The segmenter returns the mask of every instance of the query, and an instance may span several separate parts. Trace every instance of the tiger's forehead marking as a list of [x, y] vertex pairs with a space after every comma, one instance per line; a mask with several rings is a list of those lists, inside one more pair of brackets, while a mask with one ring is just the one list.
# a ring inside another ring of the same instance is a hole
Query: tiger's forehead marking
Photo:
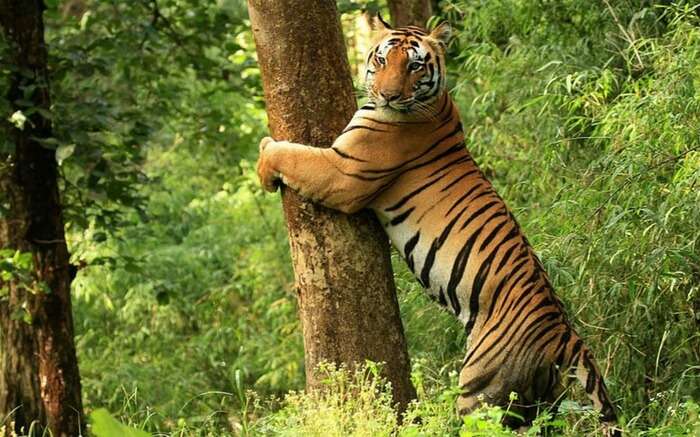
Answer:
[[393, 32], [384, 40], [379, 44], [376, 50], [376, 53], [385, 58], [390, 50], [394, 49], [398, 49], [407, 54], [410, 61], [424, 60], [429, 53], [421, 43], [422, 41], [421, 35], [422, 37], [426, 33], [418, 34], [419, 31], [408, 30], [406, 31], [397, 31]]

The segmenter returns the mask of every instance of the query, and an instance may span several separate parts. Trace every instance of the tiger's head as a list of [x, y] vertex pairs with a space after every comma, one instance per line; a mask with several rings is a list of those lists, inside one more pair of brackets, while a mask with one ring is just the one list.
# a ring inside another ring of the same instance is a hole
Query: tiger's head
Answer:
[[445, 91], [445, 56], [446, 46], [451, 34], [451, 28], [445, 21], [430, 32], [418, 27], [412, 26], [393, 29], [378, 15], [371, 24], [377, 33], [375, 46], [369, 52], [366, 62], [365, 84], [369, 100], [379, 108], [386, 108], [401, 112], [425, 109]]

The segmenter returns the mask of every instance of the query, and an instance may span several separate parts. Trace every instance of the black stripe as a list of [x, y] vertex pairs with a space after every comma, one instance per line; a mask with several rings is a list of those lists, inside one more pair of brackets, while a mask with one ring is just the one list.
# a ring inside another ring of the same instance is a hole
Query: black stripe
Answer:
[[[518, 341], [519, 345], [517, 350], [513, 354], [517, 356], [524, 351], [529, 351], [536, 342], [549, 332], [551, 332], [552, 326], [544, 323], [545, 321], [552, 322], [559, 318], [561, 314], [556, 307], [544, 314], [549, 316], [540, 320], [538, 317], [539, 322], [533, 322], [528, 327], [529, 333], [522, 340]], [[552, 302], [551, 299], [546, 299], [541, 303], [544, 306], [552, 306]]]
[[341, 151], [335, 147], [331, 147], [332, 150], [337, 154], [343, 158], [349, 159], [352, 160], [359, 162], [368, 162], [368, 161], [358, 158]]
[[445, 193], [441, 198], [436, 201], [433, 201], [430, 206], [426, 209], [425, 209], [423, 213], [416, 222], [418, 225], [422, 220], [422, 219], [435, 209], [435, 207], [441, 204], [448, 197], [449, 197], [450, 193]]
[[354, 126], [349, 126], [345, 128], [341, 134], [341, 135], [357, 129], [363, 129], [375, 132], [389, 132], [386, 130], [380, 129], [367, 126], [363, 125], [352, 125]]
[[[405, 173], [421, 168], [450, 155], [464, 150], [464, 142], [459, 142], [443, 152], [427, 161], [416, 165], [403, 171]], [[394, 173], [377, 176], [366, 176], [356, 173], [347, 173], [335, 168], [343, 175], [367, 181], [374, 181], [384, 179], [387, 177], [394, 176]], [[362, 170], [362, 172], [375, 173], [382, 173], [375, 171], [368, 171]]]
[[440, 236], [433, 240], [425, 259], [421, 272], [421, 281], [427, 289], [430, 283], [429, 275], [438, 250], [442, 247], [452, 229], [463, 213], [466, 209], [465, 207], [460, 213], [453, 218], [443, 230]]
[[459, 387], [462, 391], [461, 396], [468, 396], [476, 393], [481, 391], [489, 385], [493, 379], [498, 373], [499, 367], [495, 367], [487, 372], [481, 373], [475, 378], [466, 383], [463, 384]]
[[[486, 320], [489, 320], [493, 314], [502, 292], [511, 280], [512, 278], [513, 280], [510, 287], [503, 297], [503, 301], [499, 307], [503, 309], [503, 304], [507, 299], [513, 289], [527, 274], [527, 270], [522, 272], [521, 273], [520, 268], [525, 263], [520, 263], [518, 267], [513, 269], [498, 283], [491, 298], [491, 303], [488, 314], [486, 316]], [[495, 271], [493, 275], [497, 275]]]
[[391, 186], [394, 183], [395, 179], [394, 177], [387, 182], [383, 183], [378, 189], [373, 192], [362, 194], [349, 199], [348, 200], [349, 202], [354, 201], [364, 202], [365, 204], [369, 204], [375, 198]]
[[462, 149], [460, 146], [460, 149], [465, 150], [465, 155], [454, 159], [445, 164], [441, 167], [429, 174], [427, 177], [428, 178], [432, 177], [448, 168], [461, 163], [464, 162], [470, 158], [465, 149]]
[[583, 360], [584, 366], [588, 372], [586, 384], [585, 389], [586, 393], [591, 394], [595, 386], [596, 373], [595, 368], [592, 363], [588, 351], [583, 356]]
[[445, 297], [444, 291], [442, 285], [439, 290], [439, 294], [438, 296], [439, 300], [438, 301], [441, 306], [447, 306], [447, 301]]
[[[471, 347], [472, 352], [473, 351], [478, 349], [484, 341], [488, 337], [499, 328], [501, 319], [498, 324], [497, 323], [489, 329], [489, 331], [484, 335], [482, 335], [479, 341], [475, 346]], [[508, 282], [516, 271], [511, 271], [501, 282], [497, 288], [497, 292], [502, 284], [504, 285], [508, 283]], [[492, 303], [487, 316], [486, 321], [490, 320], [494, 307], [495, 309], [496, 299], [491, 299]], [[513, 284], [517, 284], [527, 272], [523, 272], [514, 280]]]
[[[470, 170], [458, 177], [446, 186], [439, 191], [444, 192], [448, 190], [453, 186], [466, 177], [478, 172], [478, 169], [474, 169]], [[464, 159], [464, 162], [469, 161], [471, 160], [471, 156], [466, 158], [461, 158], [459, 159]]]
[[383, 121], [375, 119], [370, 117], [364, 116], [359, 116], [355, 117], [372, 122], [377, 124], [381, 124], [391, 126], [414, 125], [419, 125], [427, 123], [431, 121]]
[[460, 251], [455, 259], [448, 284], [447, 293], [455, 308], [456, 315], [460, 315], [461, 309], [456, 291], [457, 287], [463, 278], [465, 269], [467, 265], [472, 248], [481, 231], [480, 227], [467, 241]]
[[[479, 300], [481, 292], [485, 283], [493, 261], [504, 241], [502, 240], [499, 244], [494, 247], [490, 254], [481, 265], [475, 278], [472, 286], [470, 298], [470, 308], [469, 319], [465, 326], [465, 331], [467, 338], [470, 335], [479, 312]], [[480, 252], [484, 248], [503, 226], [507, 224], [507, 219], [497, 225], [487, 237], [480, 247]], [[500, 214], [497, 213], [492, 216], [482, 225], [482, 229], [496, 216]]]
[[[513, 338], [517, 332], [523, 331], [523, 333], [528, 333], [524, 339], [522, 336], [517, 337], [513, 343], [518, 345], [517, 350], [511, 350], [510, 355], [515, 357], [519, 357], [523, 350], [526, 342], [534, 332], [536, 334], [538, 331], [532, 328], [543, 326], [541, 325], [546, 321], [553, 321], [560, 317], [560, 313], [558, 310], [554, 309], [546, 312], [535, 319], [530, 321], [523, 329], [518, 328], [513, 334]], [[527, 318], [522, 321], [529, 320], [533, 313], [550, 304], [549, 302], [542, 302], [537, 305], [536, 309], [530, 312]]]
[[408, 240], [404, 248], [405, 259], [406, 258], [408, 258], [411, 254], [418, 242], [420, 237], [420, 231], [418, 231], [415, 235]]
[[[508, 314], [504, 310], [505, 303], [511, 302], [507, 310], [510, 310], [515, 301], [510, 301], [510, 297], [514, 290], [517, 288], [521, 296], [530, 290], [527, 288], [534, 285], [531, 280], [533, 274], [526, 280], [524, 284], [519, 284], [529, 272], [527, 269], [524, 269], [523, 274], [519, 275], [516, 280], [512, 282], [502, 298], [498, 308], [494, 313], [501, 314]], [[511, 268], [511, 273], [520, 271], [521, 268], [522, 270], [530, 259], [526, 257], [524, 257]]]
[[420, 230], [415, 235], [408, 240], [404, 248], [404, 257], [411, 271], [414, 271], [414, 261], [412, 253], [419, 240], [420, 236]]
[[441, 179], [440, 177], [434, 179], [429, 181], [406, 195], [402, 198], [395, 204], [390, 207], [386, 208], [385, 211], [388, 212], [394, 211], [400, 208], [406, 204], [409, 200], [423, 191], [427, 188], [433, 185]]
[[445, 126], [447, 124], [454, 119], [451, 112], [450, 111], [448, 118], [443, 121], [435, 128], [433, 130], [431, 133], [439, 130]]
[[412, 207], [403, 213], [397, 216], [390, 221], [390, 225], [395, 226], [401, 223], [406, 220], [410, 214], [414, 211], [415, 207]]
[[419, 159], [427, 155], [440, 144], [446, 140], [462, 132], [462, 128], [461, 123], [459, 123], [453, 131], [442, 137], [434, 143], [423, 152], [417, 156], [411, 159], [396, 166], [388, 168], [382, 169], [375, 169], [363, 170], [363, 172], [368, 173], [388, 173], [400, 169], [406, 165]]
[[[527, 362], [532, 362], [530, 358], [534, 353], [538, 358], [536, 368], [540, 368], [542, 363], [547, 355], [547, 348], [559, 337], [557, 332], [554, 331], [554, 327], [558, 326], [556, 323], [552, 325], [543, 325], [543, 332], [532, 339], [524, 349], [528, 357]], [[544, 393], [551, 393], [551, 388], [548, 388]], [[541, 341], [539, 345], [535, 346], [536, 343]], [[541, 340], [544, 338], [544, 341]]]
[[365, 181], [374, 181], [386, 178], [387, 177], [391, 175], [387, 175], [378, 177], [370, 177], [364, 176], [360, 174], [355, 173], [351, 173], [345, 172], [336, 167], [336, 170], [340, 173], [346, 176]]
[[[398, 209], [405, 205], [410, 199], [419, 194], [427, 188], [433, 185], [443, 179], [443, 176], [440, 176], [424, 184], [403, 197], [395, 204], [385, 209], [386, 212], [390, 212]], [[454, 160], [427, 176], [429, 178], [434, 176], [438, 173], [443, 171], [450, 167], [450, 166], [458, 164], [462, 158]]]
[[[506, 219], [494, 227], [494, 228], [484, 240], [480, 246], [479, 251], [483, 251], [486, 247], [494, 239], [497, 233], [510, 221]], [[503, 215], [507, 215], [504, 213], [500, 214], [495, 214], [488, 219], [484, 224], [485, 227], [493, 218]], [[496, 249], [498, 249], [504, 244], [506, 240], [502, 239], [500, 243], [497, 245]], [[491, 256], [495, 257], [496, 253], [497, 252], [493, 251]]]
[[[518, 270], [514, 269], [502, 278], [498, 285], [496, 286], [492, 295], [490, 299], [491, 303], [485, 322], [490, 320], [501, 292], [505, 286]], [[528, 272], [524, 271], [517, 277], [514, 283], [517, 283]], [[494, 277], [497, 273], [497, 271], [493, 273]]]
[[465, 325], [465, 334], [468, 339], [474, 326], [478, 314], [479, 304], [479, 298], [488, 274], [492, 261], [489, 259], [482, 263], [476, 276], [473, 284], [470, 296], [469, 305], [470, 310], [469, 319]]
[[452, 154], [460, 152], [465, 151], [465, 146], [463, 141], [460, 141], [448, 149], [436, 156], [427, 161], [413, 166], [405, 170], [404, 173], [407, 173], [421, 168], [427, 166], [448, 156]]
[[[440, 58], [438, 55], [436, 58], [437, 70], [438, 78], [437, 80], [438, 84], [440, 85], [443, 79], [442, 75]], [[438, 85], [438, 89], [440, 89], [440, 88]]]
[[442, 115], [443, 111], [447, 108], [448, 104], [450, 109], [447, 114], [450, 116], [452, 115], [452, 105], [453, 107], [452, 101], [446, 93], [445, 95], [442, 107], [438, 113], [438, 115]]
[[569, 365], [575, 361], [576, 357], [577, 357], [583, 343], [583, 341], [579, 338], [578, 338], [574, 345], [572, 349], [571, 355], [570, 362], [565, 364]]
[[[516, 299], [510, 302], [510, 304], [505, 312], [500, 312], [503, 308], [503, 303], [507, 301], [507, 297], [515, 287], [522, 279], [524, 275], [519, 275], [517, 279], [512, 283], [497, 312], [499, 314], [504, 314], [490, 330], [490, 332], [496, 331], [502, 320], [507, 320], [508, 315], [511, 313], [516, 320], [521, 316], [523, 311], [534, 297], [541, 295], [538, 293], [539, 289], [535, 285], [537, 283], [532, 283], [520, 289], [520, 293]], [[510, 321], [511, 325], [514, 321]], [[528, 281], [525, 282], [527, 285]]]
[[518, 308], [522, 308], [525, 297], [529, 296], [531, 292], [535, 291], [536, 292], [541, 291], [535, 286], [537, 281], [540, 277], [539, 272], [534, 271], [530, 276], [521, 286], [522, 287], [520, 293], [510, 304], [503, 313], [508, 314], [512, 311], [516, 311]]
[[[385, 211], [390, 212], [400, 208], [404, 205], [413, 197], [426, 189], [442, 179], [442, 176], [441, 176], [433, 180], [429, 181], [408, 194], [401, 199], [395, 204], [385, 209]], [[459, 158], [445, 165], [439, 169], [427, 176], [429, 178], [434, 176], [438, 173], [445, 170], [459, 160]]]
[[[471, 365], [473, 365], [480, 360], [495, 347], [512, 331], [512, 334], [508, 336], [508, 340], [511, 340], [533, 313], [539, 309], [537, 305], [526, 314], [520, 313], [515, 313], [515, 320], [509, 320], [506, 329], [500, 331], [499, 335], [496, 338], [486, 349], [477, 356], [474, 355], [478, 349], [474, 348], [472, 349], [465, 359], [465, 363], [467, 362]], [[506, 348], [504, 347], [499, 350], [497, 356], [501, 354]], [[513, 324], [517, 320], [521, 321], [516, 325]], [[532, 295], [528, 301], [532, 299]]]
[[[516, 243], [512, 245], [509, 249], [507, 249], [503, 256], [494, 273], [497, 274], [504, 266], [512, 254], [512, 253], [518, 245], [517, 241]], [[510, 233], [506, 237], [506, 239], [511, 239], [517, 237], [519, 233], [517, 226], [514, 226]]]
[[475, 185], [463, 195], [458, 199], [453, 204], [446, 213], [445, 217], [449, 216], [453, 209], [455, 208], [464, 200], [475, 191], [480, 188], [484, 186], [484, 182], [480, 181], [477, 185]]
[[[465, 229], [468, 225], [485, 212], [492, 207], [500, 203], [500, 202], [495, 200], [490, 202], [489, 202], [483, 206], [473, 214], [464, 222], [460, 228], [460, 231]], [[472, 201], [488, 193], [487, 192], [476, 195]], [[503, 211], [499, 211], [499, 214], [503, 214]], [[503, 207], [501, 203], [501, 208]]]
[[565, 353], [566, 352], [565, 347], [569, 340], [571, 335], [570, 329], [567, 328], [561, 336], [560, 341], [555, 351], [556, 357], [556, 365], [560, 367], [562, 366]]
[[402, 29], [410, 29], [410, 30], [423, 35], [427, 35], [424, 29], [420, 27], [412, 25], [408, 25], [410, 26], [406, 26]]

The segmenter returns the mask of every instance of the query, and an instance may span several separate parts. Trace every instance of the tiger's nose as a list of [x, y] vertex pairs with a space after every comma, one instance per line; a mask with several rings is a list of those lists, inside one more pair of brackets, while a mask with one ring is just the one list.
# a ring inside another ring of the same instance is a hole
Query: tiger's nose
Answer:
[[397, 100], [400, 98], [400, 92], [394, 91], [381, 91], [380, 94], [387, 102], [389, 102]]

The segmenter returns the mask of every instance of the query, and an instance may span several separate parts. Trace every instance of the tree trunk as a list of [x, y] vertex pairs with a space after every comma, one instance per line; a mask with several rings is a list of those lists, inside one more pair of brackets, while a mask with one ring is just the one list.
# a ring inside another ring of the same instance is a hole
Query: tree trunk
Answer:
[[388, 0], [388, 4], [393, 25], [397, 27], [402, 27], [412, 25], [414, 26], [425, 27], [428, 19], [432, 16], [432, 4], [431, 0]]
[[[316, 368], [321, 361], [349, 364], [362, 363], [367, 359], [385, 363], [385, 375], [392, 385], [394, 398], [402, 410], [416, 395], [410, 380], [410, 365], [393, 280], [388, 241], [376, 218], [369, 212], [348, 216], [306, 201], [290, 190], [283, 190], [283, 205], [287, 222], [304, 337], [307, 389], [320, 386]], [[349, 66], [335, 3], [331, 0], [249, 0], [248, 4], [262, 75], [271, 133], [274, 138], [328, 148], [347, 123], [356, 109]]]
[[[0, 415], [5, 436], [15, 432], [25, 435], [34, 422], [34, 435], [41, 435], [46, 428], [56, 437], [81, 435], [82, 411], [80, 383], [74, 343], [70, 295], [70, 286], [73, 276], [66, 244], [57, 180], [58, 175], [54, 151], [43, 147], [40, 141], [51, 137], [51, 122], [41, 114], [47, 114], [50, 107], [46, 51], [42, 13], [45, 8], [41, 0], [0, 0], [0, 23], [9, 46], [7, 63], [13, 65], [7, 97], [14, 111], [21, 110], [27, 118], [22, 129], [8, 125], [2, 126], [15, 151], [0, 154], [0, 252], [0, 273], [5, 280], [0, 279]], [[3, 264], [3, 259], [16, 252], [28, 254], [27, 266]]]

